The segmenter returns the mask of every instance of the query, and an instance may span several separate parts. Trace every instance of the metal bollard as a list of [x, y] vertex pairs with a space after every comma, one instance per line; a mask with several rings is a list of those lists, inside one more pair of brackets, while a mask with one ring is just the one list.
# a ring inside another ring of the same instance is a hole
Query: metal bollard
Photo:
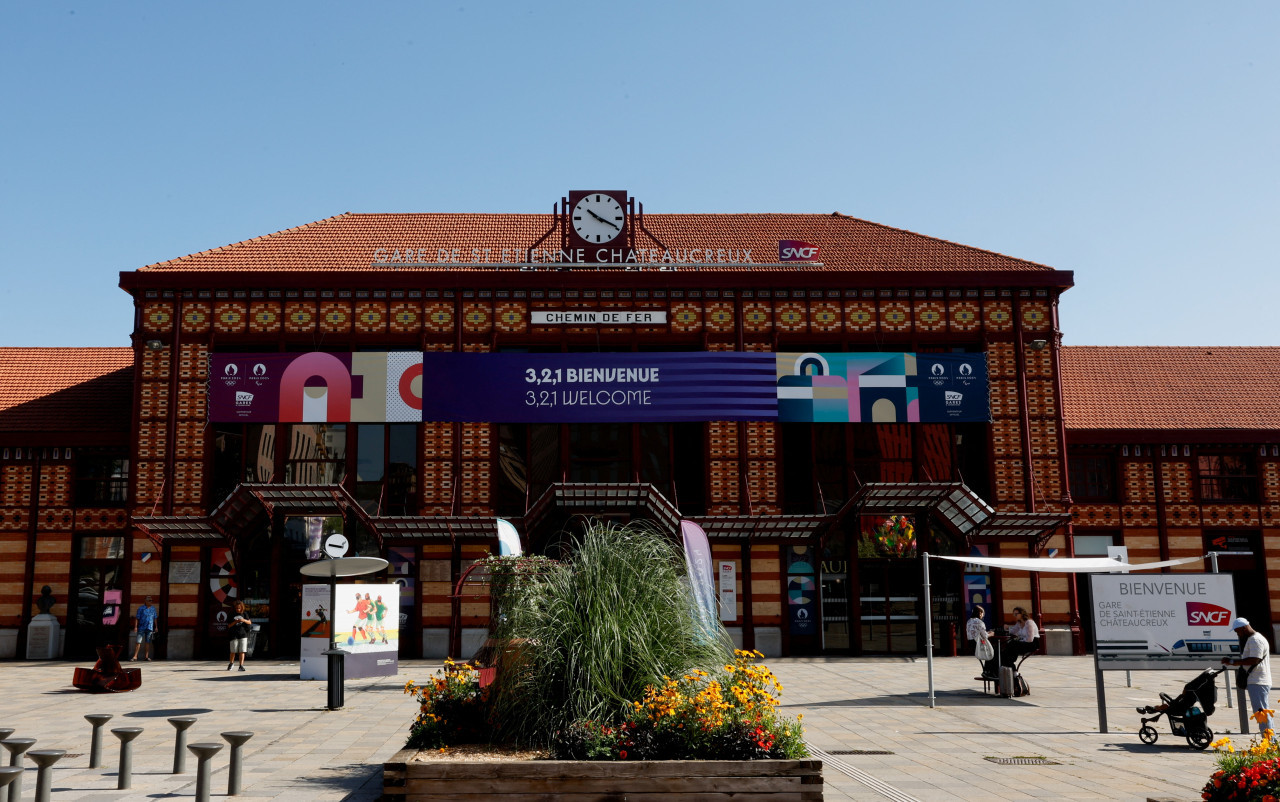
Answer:
[[196, 717], [172, 717], [167, 720], [176, 728], [175, 750], [172, 773], [176, 774], [185, 773], [186, 742], [187, 738], [186, 732], [196, 721]]
[[0, 727], [0, 741], [9, 739], [16, 730], [13, 728], [6, 728]]
[[239, 795], [241, 788], [241, 748], [255, 733], [244, 731], [221, 732], [221, 737], [231, 745], [229, 769], [228, 796]]
[[101, 768], [101, 748], [102, 736], [101, 731], [104, 724], [113, 717], [112, 714], [90, 714], [83, 717], [91, 723], [92, 727], [89, 768]]
[[197, 802], [210, 802], [210, 759], [224, 747], [221, 743], [213, 742], [201, 742], [188, 745], [188, 749], [197, 756], [198, 762], [197, 769], [196, 798]]
[[0, 767], [0, 788], [3, 788], [21, 777], [24, 770], [20, 767]]
[[51, 749], [47, 750], [33, 750], [27, 753], [27, 757], [31, 759], [37, 764], [38, 771], [35, 802], [51, 802], [51, 778], [53, 764], [67, 754], [65, 750]]
[[111, 732], [120, 740], [120, 751], [117, 790], [129, 789], [131, 785], [131, 773], [132, 765], [131, 742], [143, 732], [143, 728], [137, 727], [113, 728]]
[[344, 705], [345, 667], [345, 657], [347, 653], [343, 650], [335, 648], [322, 652], [327, 658], [327, 705], [329, 710], [341, 709]]
[[37, 740], [33, 738], [10, 738], [0, 742], [10, 753], [10, 767], [17, 767], [19, 772], [9, 785], [9, 802], [19, 802], [21, 797], [22, 774], [21, 757]]

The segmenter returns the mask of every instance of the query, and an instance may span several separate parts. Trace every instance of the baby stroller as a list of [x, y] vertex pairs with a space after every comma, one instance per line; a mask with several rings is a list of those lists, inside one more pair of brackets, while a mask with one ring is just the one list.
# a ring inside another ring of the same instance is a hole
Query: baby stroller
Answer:
[[1214, 735], [1207, 725], [1207, 719], [1214, 712], [1216, 703], [1216, 679], [1225, 669], [1204, 669], [1196, 678], [1185, 684], [1182, 692], [1174, 699], [1160, 692], [1162, 706], [1158, 707], [1147, 706], [1136, 708], [1140, 714], [1155, 714], [1152, 718], [1141, 718], [1142, 726], [1138, 733], [1142, 743], [1155, 744], [1158, 738], [1157, 730], [1150, 723], [1158, 721], [1162, 715], [1167, 715], [1173, 735], [1185, 737], [1190, 746], [1199, 750], [1205, 750], [1213, 740]]

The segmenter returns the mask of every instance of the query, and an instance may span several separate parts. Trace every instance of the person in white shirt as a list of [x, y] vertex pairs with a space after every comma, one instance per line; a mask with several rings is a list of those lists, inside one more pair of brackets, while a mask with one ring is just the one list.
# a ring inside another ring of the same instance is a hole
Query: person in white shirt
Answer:
[[[966, 637], [975, 644], [975, 654], [980, 641], [987, 640], [995, 633], [988, 629], [984, 619], [985, 611], [981, 605], [974, 605], [972, 616], [966, 624]], [[995, 658], [983, 661], [982, 676], [974, 678], [979, 680], [996, 678]]]
[[1269, 645], [1265, 637], [1252, 628], [1246, 618], [1235, 618], [1231, 625], [1242, 645], [1240, 659], [1223, 658], [1221, 664], [1248, 668], [1246, 686], [1254, 716], [1263, 729], [1270, 728], [1269, 705], [1269, 693], [1271, 686], [1271, 676], [1269, 662]]
[[1039, 635], [1038, 626], [1023, 607], [1015, 607], [1013, 611], [1015, 623], [1009, 627], [1009, 633], [1013, 636], [1013, 640], [1002, 649], [1001, 660], [1002, 665], [1014, 666], [1018, 658], [1033, 651], [1038, 647]]

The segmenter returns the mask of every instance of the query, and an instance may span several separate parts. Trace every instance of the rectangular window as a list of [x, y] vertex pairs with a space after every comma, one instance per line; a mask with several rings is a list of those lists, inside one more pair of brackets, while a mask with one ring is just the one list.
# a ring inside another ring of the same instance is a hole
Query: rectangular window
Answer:
[[1113, 458], [1109, 455], [1069, 456], [1069, 480], [1072, 497], [1077, 501], [1114, 501], [1116, 497], [1115, 492], [1115, 467]]
[[346, 476], [346, 424], [323, 423], [319, 424], [302, 424], [290, 426], [290, 439], [285, 467], [284, 482], [288, 484], [340, 484]]
[[119, 455], [96, 453], [81, 449], [75, 460], [75, 504], [80, 507], [123, 506], [127, 500], [129, 473], [129, 460]]
[[1200, 498], [1202, 502], [1253, 502], [1257, 496], [1257, 478], [1252, 456], [1247, 454], [1207, 454], [1198, 456], [1198, 467]]

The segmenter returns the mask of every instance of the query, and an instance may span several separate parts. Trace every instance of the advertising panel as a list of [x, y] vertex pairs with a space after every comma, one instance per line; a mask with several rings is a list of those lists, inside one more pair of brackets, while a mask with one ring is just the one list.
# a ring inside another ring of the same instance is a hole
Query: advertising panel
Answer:
[[1219, 667], [1222, 657], [1239, 653], [1239, 641], [1229, 625], [1235, 616], [1232, 576], [1228, 574], [1091, 574], [1096, 660], [1102, 670], [1185, 669]]
[[305, 679], [325, 679], [327, 675], [327, 660], [322, 653], [328, 649], [327, 627], [330, 621], [335, 628], [337, 646], [348, 653], [343, 661], [346, 678], [393, 676], [398, 672], [400, 589], [398, 584], [376, 585], [339, 584], [336, 589], [336, 611], [329, 611], [329, 585], [304, 585], [303, 598], [300, 678]]
[[315, 352], [300, 354], [213, 354], [209, 386], [211, 419], [218, 422], [313, 423], [449, 421], [521, 423], [731, 421], [840, 422], [987, 422], [990, 417], [985, 353], [916, 353], [716, 352], [530, 354], [526, 353], [378, 352], [339, 353]]

